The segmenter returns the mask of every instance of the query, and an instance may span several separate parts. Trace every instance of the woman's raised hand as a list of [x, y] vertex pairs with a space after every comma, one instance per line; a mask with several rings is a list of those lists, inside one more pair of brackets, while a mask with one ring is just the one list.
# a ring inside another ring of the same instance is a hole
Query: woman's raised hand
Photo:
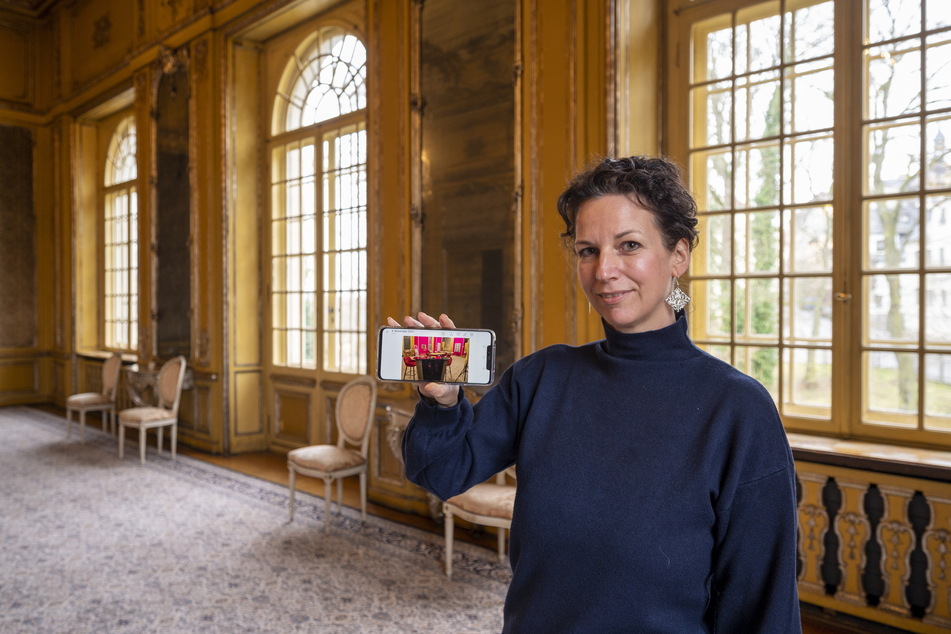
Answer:
[[[446, 314], [441, 314], [438, 319], [423, 312], [419, 312], [416, 318], [409, 316], [404, 316], [404, 322], [406, 327], [414, 328], [455, 329], [453, 321]], [[394, 319], [388, 316], [387, 321], [388, 325], [394, 327], [400, 327], [400, 324]]]
[[[420, 392], [424, 396], [432, 398], [444, 407], [452, 407], [458, 403], [459, 386], [435, 382], [429, 382], [418, 387]], [[410, 328], [455, 329], [454, 322], [445, 314], [440, 314], [438, 318], [433, 317], [421, 311], [416, 317], [404, 316], [404, 325]], [[392, 327], [398, 327], [402, 326], [394, 319], [388, 316], [387, 324]]]

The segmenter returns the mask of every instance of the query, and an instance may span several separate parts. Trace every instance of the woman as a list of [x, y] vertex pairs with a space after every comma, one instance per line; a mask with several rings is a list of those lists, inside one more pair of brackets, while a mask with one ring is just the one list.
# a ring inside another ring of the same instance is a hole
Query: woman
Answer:
[[[457, 387], [431, 382], [420, 387], [422, 398], [404, 437], [403, 453], [408, 478], [445, 500], [513, 464], [518, 464], [518, 488], [509, 545], [513, 576], [505, 604], [505, 632], [799, 632], [801, 627], [796, 583], [796, 507], [793, 458], [776, 408], [768, 392], [754, 380], [694, 346], [689, 339], [678, 278], [685, 273], [696, 238], [696, 205], [683, 186], [677, 166], [661, 158], [606, 159], [575, 178], [558, 200], [558, 209], [567, 226], [564, 236], [575, 255], [578, 280], [592, 308], [602, 316], [606, 339], [582, 346], [553, 345], [518, 360], [474, 407]], [[450, 318], [406, 317], [408, 327], [454, 327]]]

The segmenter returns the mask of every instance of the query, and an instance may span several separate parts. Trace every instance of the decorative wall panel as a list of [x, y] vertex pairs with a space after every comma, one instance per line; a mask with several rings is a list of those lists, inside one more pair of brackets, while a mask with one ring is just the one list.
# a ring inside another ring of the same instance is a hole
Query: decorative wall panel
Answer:
[[0, 23], [0, 59], [4, 60], [2, 71], [0, 71], [0, 99], [29, 104], [33, 98], [34, 51], [33, 40], [33, 32], [8, 23]]
[[69, 56], [69, 67], [71, 71], [71, 88], [75, 90], [96, 79], [105, 72], [114, 68], [128, 58], [133, 48], [135, 28], [135, 11], [126, 0], [98, 0], [93, 2], [87, 1], [75, 3], [69, 14], [68, 24], [70, 47], [65, 53]]
[[799, 597], [805, 602], [915, 632], [945, 632], [951, 630], [951, 578], [949, 568], [951, 564], [951, 483], [930, 481], [798, 461], [799, 501]]
[[30, 347], [36, 345], [37, 332], [36, 313], [35, 238], [35, 218], [33, 202], [33, 132], [23, 128], [0, 126], [0, 278], [3, 282], [0, 286], [0, 348]]

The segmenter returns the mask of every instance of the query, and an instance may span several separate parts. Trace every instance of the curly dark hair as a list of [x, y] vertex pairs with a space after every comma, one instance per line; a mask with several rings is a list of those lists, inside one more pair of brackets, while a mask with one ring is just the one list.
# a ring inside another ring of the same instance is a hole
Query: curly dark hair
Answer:
[[610, 195], [623, 195], [653, 214], [657, 226], [663, 235], [667, 249], [672, 250], [681, 239], [686, 239], [691, 250], [696, 247], [698, 239], [696, 202], [684, 186], [680, 168], [670, 160], [662, 157], [633, 156], [625, 158], [604, 158], [573, 178], [559, 198], [557, 204], [558, 211], [566, 225], [566, 231], [560, 235], [570, 244], [575, 240], [577, 214], [582, 206], [589, 201]]

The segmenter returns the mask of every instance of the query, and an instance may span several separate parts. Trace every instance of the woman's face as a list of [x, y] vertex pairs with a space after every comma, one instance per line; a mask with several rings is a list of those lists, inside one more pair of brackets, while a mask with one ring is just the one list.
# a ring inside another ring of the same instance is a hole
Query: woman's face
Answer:
[[665, 301], [672, 288], [672, 279], [685, 273], [689, 260], [689, 247], [686, 239], [682, 239], [671, 252], [666, 248], [663, 236], [655, 223], [653, 213], [641, 207], [625, 196], [610, 195], [583, 203], [577, 214], [574, 249], [577, 257], [577, 271], [580, 284], [590, 304], [611, 327], [626, 334], [660, 329], [674, 322], [674, 312]]

